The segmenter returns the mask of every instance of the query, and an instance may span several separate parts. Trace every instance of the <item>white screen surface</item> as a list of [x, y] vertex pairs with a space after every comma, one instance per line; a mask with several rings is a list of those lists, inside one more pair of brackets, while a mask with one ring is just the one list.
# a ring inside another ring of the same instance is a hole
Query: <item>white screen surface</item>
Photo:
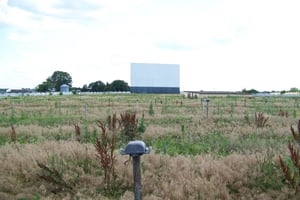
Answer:
[[138, 87], [180, 87], [180, 83], [179, 78], [180, 80], [179, 71], [180, 65], [178, 64], [161, 64], [139, 63], [131, 63], [131, 86]]

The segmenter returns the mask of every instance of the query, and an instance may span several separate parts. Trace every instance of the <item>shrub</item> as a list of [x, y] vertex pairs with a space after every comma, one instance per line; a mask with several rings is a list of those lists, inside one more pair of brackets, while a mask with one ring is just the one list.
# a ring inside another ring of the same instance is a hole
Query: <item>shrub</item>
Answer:
[[80, 177], [81, 172], [80, 171], [75, 165], [73, 166], [64, 158], [59, 155], [51, 155], [48, 164], [38, 161], [36, 162], [41, 171], [37, 175], [38, 178], [47, 182], [47, 190], [48, 190], [55, 194], [62, 193], [67, 191], [74, 195], [74, 190], [75, 186], [79, 183]]
[[146, 126], [144, 120], [144, 112], [141, 119], [141, 120], [137, 129], [138, 132], [140, 133], [144, 133], [146, 130]]
[[151, 102], [149, 106], [148, 114], [151, 116], [155, 115], [154, 114], [153, 103]]
[[294, 141], [298, 144], [298, 148], [300, 149], [300, 121], [299, 119], [297, 127], [298, 131], [298, 133], [296, 133], [296, 132], [292, 126], [290, 128]]
[[107, 118], [107, 121], [108, 129], [112, 131], [114, 133], [118, 130], [120, 126], [120, 122], [117, 118], [116, 113], [115, 113], [111, 116], [110, 114]]
[[76, 136], [76, 140], [79, 142], [81, 142], [81, 132], [80, 128], [78, 124], [74, 124], [75, 132]]
[[112, 180], [114, 177], [114, 165], [115, 157], [114, 152], [115, 142], [115, 138], [113, 134], [110, 138], [107, 132], [107, 130], [103, 122], [102, 122], [98, 120], [97, 122], [98, 126], [101, 130], [101, 134], [100, 138], [96, 138], [95, 148], [96, 148], [97, 153], [96, 155], [100, 163], [101, 168], [104, 170], [104, 181], [106, 186], [106, 190], [109, 191], [111, 190], [111, 184]]
[[122, 134], [123, 134], [125, 138], [125, 142], [127, 142], [131, 141], [135, 139], [137, 139], [138, 134], [137, 136], [138, 121], [136, 117], [136, 113], [127, 112], [121, 113], [121, 120]]
[[38, 176], [39, 178], [44, 180], [56, 186], [50, 191], [52, 192], [56, 194], [56, 193], [61, 192], [67, 189], [68, 190], [72, 190], [73, 188], [71, 185], [64, 180], [62, 172], [60, 172], [55, 168], [48, 167], [48, 166], [42, 163], [38, 162], [37, 163], [38, 167], [42, 170], [42, 173]]
[[291, 142], [289, 142], [288, 147], [290, 155], [289, 156], [292, 166], [289, 166], [289, 165], [288, 161], [284, 161], [280, 155], [279, 158], [280, 166], [282, 170], [282, 171], [284, 174], [286, 180], [291, 186], [295, 191], [296, 195], [299, 191], [300, 183], [300, 155], [299, 151], [300, 147], [300, 121], [299, 119], [297, 129], [298, 127], [298, 133], [296, 133], [296, 132], [292, 126], [291, 127], [291, 132], [294, 140], [297, 144], [299, 149], [296, 149]]
[[17, 136], [16, 131], [13, 125], [11, 125], [11, 142], [14, 142], [15, 143], [17, 139]]
[[258, 128], [262, 128], [266, 126], [267, 124], [267, 120], [268, 122], [269, 118], [264, 116], [265, 115], [261, 112], [256, 113], [255, 111], [255, 123]]

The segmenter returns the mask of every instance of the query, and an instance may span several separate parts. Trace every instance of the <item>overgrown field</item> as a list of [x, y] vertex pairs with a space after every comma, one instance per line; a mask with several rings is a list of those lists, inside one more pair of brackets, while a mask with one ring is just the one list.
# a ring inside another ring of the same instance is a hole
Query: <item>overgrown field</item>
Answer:
[[[215, 96], [199, 96], [195, 98], [189, 98], [182, 95], [161, 95], [104, 94], [100, 95], [78, 95], [5, 97], [0, 99], [0, 199], [133, 199], [133, 185], [132, 164], [128, 156], [121, 156], [118, 151], [132, 139], [141, 139], [154, 150], [149, 154], [143, 155], [141, 159], [143, 200], [164, 199], [299, 199], [299, 193], [294, 194], [297, 188], [289, 184], [288, 179], [281, 169], [279, 161], [279, 155], [295, 175], [296, 187], [299, 183], [299, 172], [289, 157], [288, 143], [295, 144], [290, 128], [297, 128], [300, 117], [300, 99], [296, 97]], [[112, 170], [102, 165], [100, 151], [95, 144], [103, 145], [103, 127], [106, 132], [107, 144], [115, 143], [111, 146], [114, 150], [107, 161], [112, 161]], [[127, 119], [127, 122], [135, 122], [135, 127], [129, 127], [120, 122], [125, 113], [136, 119]], [[209, 99], [207, 116], [207, 103], [204, 99]]]

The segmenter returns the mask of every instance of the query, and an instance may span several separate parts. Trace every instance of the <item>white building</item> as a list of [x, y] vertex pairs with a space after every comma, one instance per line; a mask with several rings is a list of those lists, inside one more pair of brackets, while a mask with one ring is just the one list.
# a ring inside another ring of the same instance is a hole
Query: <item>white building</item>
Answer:
[[159, 93], [176, 94], [180, 93], [180, 64], [164, 64], [142, 63], [131, 63], [131, 93]]

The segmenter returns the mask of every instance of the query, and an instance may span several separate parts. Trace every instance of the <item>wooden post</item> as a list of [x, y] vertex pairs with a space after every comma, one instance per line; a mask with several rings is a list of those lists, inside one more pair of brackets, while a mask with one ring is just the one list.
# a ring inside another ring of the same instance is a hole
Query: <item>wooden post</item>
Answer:
[[136, 156], [132, 156], [133, 162], [133, 170], [134, 186], [134, 199], [137, 200], [142, 200], [142, 194], [141, 177], [140, 160], [140, 155], [134, 155]]

